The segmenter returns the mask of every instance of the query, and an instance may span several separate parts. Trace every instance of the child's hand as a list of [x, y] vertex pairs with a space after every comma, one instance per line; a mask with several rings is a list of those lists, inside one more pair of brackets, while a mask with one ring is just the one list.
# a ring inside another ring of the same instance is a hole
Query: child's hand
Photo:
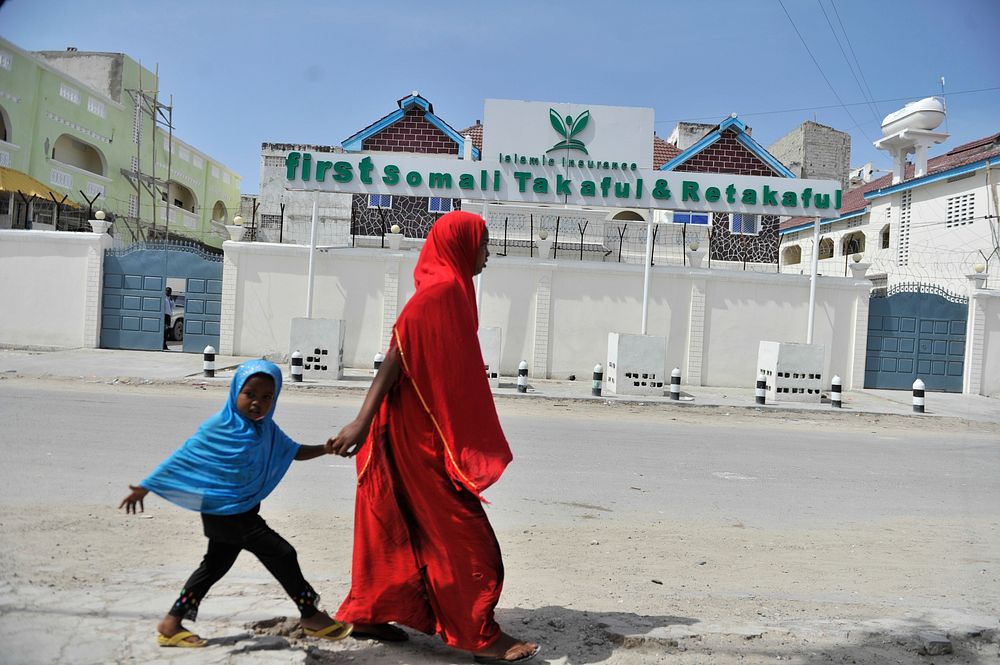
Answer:
[[364, 443], [367, 436], [370, 424], [356, 419], [344, 427], [336, 436], [331, 438], [326, 442], [325, 446], [327, 454], [335, 454], [344, 457], [350, 457], [356, 455], [360, 450]]
[[123, 499], [119, 506], [120, 510], [123, 506], [126, 510], [126, 513], [136, 514], [136, 503], [139, 507], [139, 512], [144, 512], [143, 499], [150, 491], [140, 486], [129, 485], [131, 493]]

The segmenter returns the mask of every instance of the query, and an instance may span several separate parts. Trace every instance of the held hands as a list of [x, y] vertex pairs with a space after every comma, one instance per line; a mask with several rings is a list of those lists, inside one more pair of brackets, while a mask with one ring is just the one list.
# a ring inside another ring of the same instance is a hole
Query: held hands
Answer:
[[150, 491], [140, 486], [129, 485], [131, 493], [123, 499], [119, 506], [120, 510], [123, 506], [127, 513], [136, 514], [136, 503], [139, 507], [139, 512], [144, 512], [144, 507], [143, 502], [144, 498]]
[[371, 423], [366, 423], [356, 419], [342, 428], [342, 429], [336, 436], [329, 439], [325, 445], [326, 452], [344, 457], [350, 457], [356, 455], [364, 444]]

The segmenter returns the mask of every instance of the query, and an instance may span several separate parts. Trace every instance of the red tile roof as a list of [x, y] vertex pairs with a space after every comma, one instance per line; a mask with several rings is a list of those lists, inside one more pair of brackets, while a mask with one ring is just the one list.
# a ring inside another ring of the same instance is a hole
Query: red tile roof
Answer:
[[661, 138], [654, 133], [653, 142], [653, 169], [658, 169], [664, 164], [671, 160], [682, 152], [682, 151], [672, 144]]
[[[998, 133], [961, 145], [944, 154], [928, 160], [927, 174], [922, 178], [987, 159], [1000, 156], [1000, 131]], [[863, 210], [868, 206], [868, 201], [863, 197], [866, 193], [892, 186], [892, 174], [888, 174], [871, 182], [863, 184], [845, 192], [839, 217]], [[810, 222], [814, 218], [808, 217], [795, 217], [782, 222], [780, 226], [782, 230]], [[914, 166], [908, 163], [903, 182], [913, 179]]]
[[459, 131], [460, 134], [467, 137], [471, 137], [474, 146], [481, 151], [482, 150], [483, 136], [483, 126], [480, 121], [477, 120], [475, 124]]

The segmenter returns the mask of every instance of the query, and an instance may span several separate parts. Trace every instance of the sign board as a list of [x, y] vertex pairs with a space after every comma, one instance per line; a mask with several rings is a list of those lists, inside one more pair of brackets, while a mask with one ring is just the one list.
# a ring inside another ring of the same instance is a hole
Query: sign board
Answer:
[[349, 193], [448, 198], [538, 204], [638, 208], [707, 212], [832, 217], [841, 206], [842, 190], [838, 181], [663, 171], [640, 167], [634, 162], [559, 156], [544, 153], [532, 155], [505, 154], [503, 161], [488, 159], [477, 161], [395, 153], [316, 153], [292, 151], [286, 154], [286, 189]]
[[612, 161], [643, 169], [652, 169], [654, 122], [654, 110], [649, 108], [601, 106], [563, 103], [486, 99], [484, 111], [484, 122], [488, 131], [484, 132], [482, 155], [483, 159], [504, 162], [506, 157], [526, 156], [589, 161]]

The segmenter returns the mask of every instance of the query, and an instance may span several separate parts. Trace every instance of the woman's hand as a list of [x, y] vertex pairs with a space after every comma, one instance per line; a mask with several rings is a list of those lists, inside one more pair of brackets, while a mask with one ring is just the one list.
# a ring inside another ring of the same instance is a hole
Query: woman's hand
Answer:
[[144, 512], [144, 507], [143, 502], [144, 498], [150, 491], [140, 486], [129, 485], [131, 493], [123, 499], [119, 506], [120, 510], [123, 506], [126, 510], [126, 513], [136, 514], [136, 503], [139, 507], [139, 512]]
[[364, 444], [371, 424], [361, 419], [356, 419], [344, 427], [335, 437], [330, 438], [325, 445], [327, 454], [335, 454], [344, 457], [350, 457], [356, 455]]

